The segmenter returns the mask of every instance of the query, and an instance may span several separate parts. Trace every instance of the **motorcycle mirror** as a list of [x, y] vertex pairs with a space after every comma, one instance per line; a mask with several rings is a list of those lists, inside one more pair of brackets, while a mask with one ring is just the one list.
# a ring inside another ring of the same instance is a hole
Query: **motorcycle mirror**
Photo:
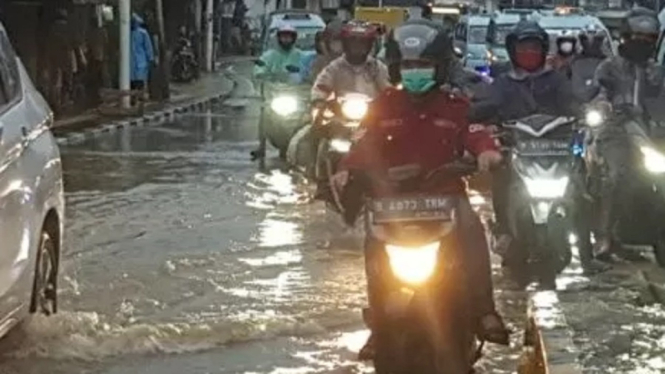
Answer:
[[284, 68], [290, 73], [296, 73], [300, 72], [300, 68], [296, 66], [292, 65], [288, 65]]
[[266, 63], [262, 60], [260, 59], [258, 59], [254, 61], [254, 64], [257, 66], [261, 67], [265, 67], [266, 65]]

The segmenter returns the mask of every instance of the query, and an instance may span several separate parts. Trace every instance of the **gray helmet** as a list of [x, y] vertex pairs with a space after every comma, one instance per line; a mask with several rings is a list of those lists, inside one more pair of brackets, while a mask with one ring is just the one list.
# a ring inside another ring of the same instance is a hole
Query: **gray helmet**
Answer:
[[404, 60], [430, 60], [437, 62], [447, 52], [446, 49], [450, 44], [445, 32], [430, 21], [418, 20], [408, 21], [400, 26], [392, 30], [386, 43], [386, 59], [389, 64], [398, 63]]
[[660, 32], [660, 23], [657, 14], [652, 10], [641, 7], [637, 7], [630, 10], [622, 21], [621, 32], [622, 37], [626, 38], [633, 34], [640, 34], [653, 35], [657, 38]]

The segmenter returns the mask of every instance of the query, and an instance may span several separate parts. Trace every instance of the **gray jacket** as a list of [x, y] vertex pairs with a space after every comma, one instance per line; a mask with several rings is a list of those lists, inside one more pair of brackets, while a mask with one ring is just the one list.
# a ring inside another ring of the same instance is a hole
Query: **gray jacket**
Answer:
[[641, 89], [638, 96], [638, 104], [635, 108], [638, 112], [642, 112], [643, 98], [658, 96], [662, 89], [664, 76], [663, 67], [658, 65], [654, 62], [649, 62], [645, 68], [639, 67], [620, 56], [614, 56], [608, 58], [599, 65], [595, 74], [595, 80], [600, 89], [597, 100], [603, 100], [610, 103], [615, 107], [623, 107], [632, 106], [635, 101], [635, 83], [639, 78], [642, 83]]

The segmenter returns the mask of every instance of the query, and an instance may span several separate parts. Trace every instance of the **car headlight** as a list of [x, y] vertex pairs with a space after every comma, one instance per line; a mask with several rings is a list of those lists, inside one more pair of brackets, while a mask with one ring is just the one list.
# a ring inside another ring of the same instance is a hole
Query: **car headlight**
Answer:
[[294, 113], [298, 110], [298, 101], [296, 97], [290, 96], [279, 96], [274, 98], [271, 102], [271, 109], [277, 114], [281, 116], [288, 116]]
[[602, 113], [600, 111], [596, 110], [590, 110], [586, 112], [585, 117], [585, 121], [588, 126], [593, 127], [597, 127], [601, 125], [604, 121], [604, 117]]
[[350, 149], [352, 144], [349, 140], [343, 139], [332, 139], [330, 142], [330, 148], [335, 151], [342, 153], [348, 153]]
[[555, 199], [563, 196], [566, 190], [569, 180], [568, 176], [558, 179], [524, 179], [527, 191], [531, 197], [545, 199]]
[[650, 147], [640, 147], [641, 150], [644, 156], [644, 165], [648, 172], [656, 174], [665, 173], [665, 156], [661, 153], [654, 149]]
[[341, 108], [342, 112], [344, 116], [351, 120], [358, 121], [362, 120], [367, 112], [368, 108], [368, 102], [361, 100], [352, 100], [343, 101]]
[[436, 242], [415, 248], [409, 248], [386, 244], [386, 251], [388, 255], [390, 266], [395, 276], [402, 281], [408, 284], [417, 285], [423, 283], [432, 276], [436, 267], [440, 243]]

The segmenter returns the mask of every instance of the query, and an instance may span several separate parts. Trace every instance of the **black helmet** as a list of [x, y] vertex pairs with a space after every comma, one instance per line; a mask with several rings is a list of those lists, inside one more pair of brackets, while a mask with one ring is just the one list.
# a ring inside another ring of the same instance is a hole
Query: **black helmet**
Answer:
[[519, 21], [514, 28], [506, 37], [505, 43], [511, 62], [515, 57], [515, 47], [518, 42], [526, 40], [537, 40], [541, 43], [543, 50], [543, 54], [546, 55], [549, 50], [549, 43], [550, 41], [549, 36], [545, 30], [536, 22], [527, 20]]
[[637, 7], [630, 10], [623, 19], [620, 29], [622, 38], [626, 39], [634, 34], [653, 35], [654, 39], [657, 38], [660, 32], [660, 23], [658, 19], [658, 15], [653, 11], [649, 9], [641, 7]]
[[408, 21], [391, 31], [386, 42], [386, 61], [390, 64], [400, 63], [403, 60], [425, 59], [437, 62], [442, 58], [450, 47], [450, 42], [445, 32], [444, 32], [432, 22], [426, 20], [419, 19]]

